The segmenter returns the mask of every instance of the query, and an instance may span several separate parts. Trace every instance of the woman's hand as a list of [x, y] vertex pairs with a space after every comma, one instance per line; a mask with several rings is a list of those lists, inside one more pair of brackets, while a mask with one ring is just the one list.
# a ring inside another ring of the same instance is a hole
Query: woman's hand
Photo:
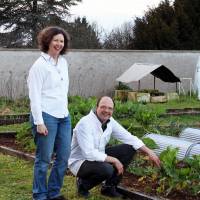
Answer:
[[47, 136], [48, 135], [48, 131], [45, 125], [46, 124], [40, 124], [38, 125], [37, 126], [37, 132], [40, 134]]

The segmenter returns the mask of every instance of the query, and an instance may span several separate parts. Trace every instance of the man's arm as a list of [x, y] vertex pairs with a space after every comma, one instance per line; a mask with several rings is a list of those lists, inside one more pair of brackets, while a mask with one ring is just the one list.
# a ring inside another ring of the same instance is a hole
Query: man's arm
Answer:
[[141, 147], [138, 149], [138, 150], [143, 152], [148, 155], [149, 159], [155, 163], [156, 165], [156, 166], [160, 167], [160, 160], [156, 154], [150, 149], [146, 146], [145, 145]]
[[139, 150], [143, 152], [149, 156], [149, 159], [153, 161], [156, 165], [156, 166], [160, 167], [160, 161], [158, 157], [152, 150], [145, 146], [143, 142], [137, 137], [128, 132], [125, 128], [120, 125], [117, 121], [113, 120], [113, 136], [118, 139], [122, 142], [131, 145], [135, 150]]

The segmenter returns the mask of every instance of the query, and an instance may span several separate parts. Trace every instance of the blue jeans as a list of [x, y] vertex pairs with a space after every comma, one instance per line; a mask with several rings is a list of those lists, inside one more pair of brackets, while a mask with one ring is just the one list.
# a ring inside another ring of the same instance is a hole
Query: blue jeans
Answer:
[[[42, 200], [51, 199], [56, 197], [60, 195], [60, 190], [62, 186], [64, 177], [68, 164], [68, 159], [70, 154], [71, 142], [71, 127], [70, 116], [63, 118], [57, 118], [50, 115], [46, 113], [43, 113], [43, 119], [48, 131], [48, 135], [46, 136], [37, 133], [36, 129], [36, 125], [33, 125], [33, 131], [34, 139], [36, 146], [36, 156], [34, 166], [33, 190], [33, 200]], [[47, 182], [47, 174], [48, 168], [53, 155], [55, 157], [51, 171]]]

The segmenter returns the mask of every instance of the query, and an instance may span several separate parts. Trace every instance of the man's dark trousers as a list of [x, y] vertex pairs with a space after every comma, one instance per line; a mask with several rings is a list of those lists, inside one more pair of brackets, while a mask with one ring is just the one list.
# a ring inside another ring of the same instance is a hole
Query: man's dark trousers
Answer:
[[[99, 184], [105, 181], [105, 185], [112, 186], [117, 186], [120, 181], [121, 181], [122, 177], [122, 175], [117, 176], [117, 171], [112, 164], [108, 163], [108, 162], [88, 161], [84, 161], [84, 162], [81, 166], [78, 172], [77, 177], [81, 178], [81, 180], [83, 184], [85, 190], [89, 190]], [[105, 152], [106, 152], [107, 155], [117, 158], [123, 165], [125, 170], [131, 161], [135, 152], [135, 151], [131, 145], [125, 144], [122, 144], [118, 145], [106, 148]]]

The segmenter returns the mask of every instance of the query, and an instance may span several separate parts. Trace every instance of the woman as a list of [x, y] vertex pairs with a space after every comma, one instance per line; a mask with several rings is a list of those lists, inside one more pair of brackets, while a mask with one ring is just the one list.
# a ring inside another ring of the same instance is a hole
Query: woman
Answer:
[[[68, 66], [66, 60], [62, 55], [68, 50], [69, 44], [69, 36], [64, 30], [58, 27], [47, 27], [40, 32], [38, 36], [38, 42], [40, 50], [42, 51], [40, 57], [35, 62], [29, 71], [28, 82], [29, 94], [31, 109], [34, 139], [36, 146], [36, 157], [34, 167], [33, 190], [33, 200], [44, 200], [48, 199], [59, 200], [65, 200], [64, 196], [60, 195], [60, 190], [62, 186], [68, 163], [68, 158], [70, 153], [71, 133], [71, 125], [68, 107], [68, 101], [67, 99], [69, 82], [68, 75]], [[53, 152], [55, 159], [49, 176], [47, 180], [47, 173]]]

